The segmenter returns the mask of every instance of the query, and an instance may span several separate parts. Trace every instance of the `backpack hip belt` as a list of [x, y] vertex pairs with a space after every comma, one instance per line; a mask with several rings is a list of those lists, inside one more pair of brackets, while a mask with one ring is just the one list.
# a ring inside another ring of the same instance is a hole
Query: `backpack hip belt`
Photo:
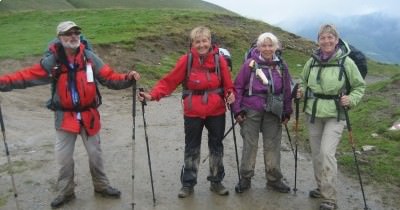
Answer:
[[214, 88], [216, 89], [198, 90], [184, 90], [183, 93], [183, 98], [188, 97], [189, 102], [189, 106], [191, 109], [192, 105], [192, 95], [202, 95], [202, 102], [203, 104], [207, 104], [208, 100], [208, 94], [219, 94], [222, 98], [223, 94], [223, 88]]
[[337, 121], [339, 121], [339, 116], [340, 106], [339, 101], [340, 97], [337, 95], [327, 95], [323, 94], [313, 93], [314, 99], [314, 101], [312, 107], [312, 112], [311, 114], [310, 123], [314, 123], [315, 121], [315, 117], [316, 113], [317, 105], [319, 99], [332, 100], [334, 100], [336, 106], [337, 112]]

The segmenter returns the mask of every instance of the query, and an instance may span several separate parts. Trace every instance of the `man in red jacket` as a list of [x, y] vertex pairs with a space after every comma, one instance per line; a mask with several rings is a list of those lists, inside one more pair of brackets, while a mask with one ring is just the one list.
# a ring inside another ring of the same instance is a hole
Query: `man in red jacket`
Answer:
[[74, 187], [74, 165], [73, 154], [77, 135], [81, 136], [89, 157], [89, 165], [95, 192], [104, 196], [119, 198], [121, 194], [119, 190], [111, 187], [103, 168], [102, 152], [100, 145], [100, 116], [97, 108], [101, 103], [101, 97], [96, 84], [97, 82], [111, 89], [122, 89], [130, 87], [141, 76], [135, 71], [131, 71], [125, 74], [115, 72], [95, 54], [84, 46], [80, 41], [81, 28], [72, 21], [65, 21], [58, 25], [56, 30], [59, 41], [50, 46], [50, 54], [42, 59], [40, 63], [10, 74], [0, 76], [0, 91], [7, 91], [52, 83], [52, 95], [47, 106], [54, 111], [56, 133], [55, 150], [56, 160], [59, 166], [58, 187], [58, 195], [51, 203], [51, 207], [56, 208], [75, 198]]
[[[224, 58], [218, 54], [218, 48], [212, 46], [211, 41], [211, 33], [209, 29], [205, 27], [197, 27], [191, 31], [190, 38], [193, 46], [190, 53], [182, 56], [178, 61], [174, 69], [157, 83], [150, 93], [141, 92], [139, 95], [139, 100], [159, 100], [163, 97], [167, 96], [173, 92], [180, 83], [184, 86], [183, 96], [184, 118], [185, 146], [184, 165], [181, 176], [182, 187], [177, 197], [184, 198], [193, 193], [194, 187], [197, 183], [197, 175], [200, 158], [200, 150], [202, 131], [205, 126], [208, 130], [208, 144], [210, 155], [210, 172], [207, 178], [211, 183], [210, 190], [220, 195], [227, 195], [230, 193], [221, 183], [225, 175], [223, 163], [223, 145], [222, 141], [225, 129], [225, 121], [226, 103], [232, 104], [235, 99], [234, 94], [234, 90], [227, 64]], [[187, 69], [190, 65], [190, 71]]]

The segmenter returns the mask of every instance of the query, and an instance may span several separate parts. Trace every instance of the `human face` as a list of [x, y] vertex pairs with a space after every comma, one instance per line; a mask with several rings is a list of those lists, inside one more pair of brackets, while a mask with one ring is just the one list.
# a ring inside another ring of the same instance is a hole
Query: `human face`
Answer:
[[261, 54], [261, 55], [264, 59], [271, 60], [272, 60], [274, 54], [277, 48], [278, 47], [274, 45], [270, 39], [266, 39], [261, 45], [257, 47]]
[[74, 28], [71, 29], [63, 33], [59, 34], [59, 38], [64, 48], [71, 49], [77, 49], [80, 45], [80, 36], [81, 32], [78, 30]]
[[211, 39], [208, 37], [203, 35], [195, 38], [192, 42], [193, 47], [197, 50], [200, 55], [204, 55], [208, 53], [211, 47]]
[[323, 33], [319, 36], [318, 40], [318, 44], [321, 50], [324, 54], [330, 54], [334, 53], [336, 49], [336, 45], [338, 44], [339, 39], [332, 34], [330, 33]]

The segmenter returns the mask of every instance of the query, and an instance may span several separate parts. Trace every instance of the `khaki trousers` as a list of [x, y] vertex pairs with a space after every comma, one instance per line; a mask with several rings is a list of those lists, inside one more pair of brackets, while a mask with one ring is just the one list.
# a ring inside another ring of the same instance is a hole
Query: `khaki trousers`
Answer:
[[[337, 118], [315, 118], [315, 123], [308, 123], [309, 134], [309, 138], [310, 144], [315, 178], [317, 185], [321, 192], [322, 196], [325, 200], [330, 201], [336, 203], [337, 198], [336, 196], [337, 192], [336, 191], [335, 186], [337, 179], [337, 161], [335, 157], [337, 147], [340, 141], [345, 125], [345, 121], [343, 120], [337, 121]], [[310, 122], [310, 115], [306, 114], [307, 122]]]
[[259, 135], [260, 131], [262, 133], [264, 162], [265, 166], [265, 173], [267, 181], [279, 181], [283, 176], [281, 172], [280, 163], [281, 156], [280, 151], [282, 132], [282, 125], [280, 119], [270, 112], [266, 112], [264, 111], [260, 112], [252, 110], [247, 110], [245, 122], [241, 123], [241, 128], [240, 132], [243, 140], [243, 146], [240, 170], [241, 176], [244, 178], [250, 178], [254, 176], [254, 173], [258, 148]]
[[[73, 156], [77, 134], [66, 132], [60, 130], [56, 130], [55, 154], [57, 163], [58, 163], [59, 173], [57, 184], [58, 186], [58, 195], [69, 195], [73, 193], [75, 184], [74, 181], [74, 161]], [[92, 136], [88, 137], [86, 131], [82, 128], [80, 134], [89, 158], [89, 166], [92, 178], [93, 185], [96, 190], [101, 190], [106, 188], [109, 184], [108, 178], [106, 176], [103, 168], [102, 151], [100, 145], [100, 138], [99, 134]]]

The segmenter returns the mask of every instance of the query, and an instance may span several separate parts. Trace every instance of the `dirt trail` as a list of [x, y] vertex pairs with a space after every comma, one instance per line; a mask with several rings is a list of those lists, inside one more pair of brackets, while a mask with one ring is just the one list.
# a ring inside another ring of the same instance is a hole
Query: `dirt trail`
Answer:
[[[180, 187], [179, 176], [183, 161], [184, 138], [182, 112], [179, 101], [179, 94], [174, 94], [158, 103], [154, 102], [147, 103], [145, 115], [150, 146], [156, 202], [153, 207], [141, 108], [140, 103], [136, 105], [135, 184], [135, 194], [136, 209], [172, 209], [176, 210], [185, 209], [197, 210], [208, 209], [220, 210], [227, 209], [246, 209], [279, 210], [296, 209], [301, 210], [318, 209], [318, 200], [308, 198], [308, 190], [315, 187], [309, 154], [299, 153], [297, 189], [297, 193], [281, 194], [266, 189], [262, 158], [262, 149], [258, 152], [256, 171], [251, 191], [241, 194], [234, 193], [234, 186], [238, 181], [233, 139], [231, 134], [225, 140], [225, 160], [226, 176], [223, 182], [230, 191], [230, 195], [226, 197], [217, 196], [209, 190], [209, 184], [206, 180], [209, 162], [201, 163], [198, 182], [193, 196], [186, 199], [176, 198]], [[14, 166], [19, 201], [22, 209], [50, 209], [49, 205], [54, 196], [57, 173], [53, 150], [54, 140], [53, 115], [43, 106], [50, 92], [49, 85], [25, 90], [18, 90], [0, 95], [6, 129], [7, 139], [12, 161], [17, 162], [19, 167]], [[123, 192], [120, 200], [107, 199], [94, 195], [89, 172], [86, 152], [80, 139], [78, 138], [75, 151], [76, 185], [75, 191], [78, 198], [60, 209], [100, 210], [119, 209], [131, 209], [132, 193], [132, 99], [130, 90], [116, 91], [101, 89], [103, 97], [103, 104], [100, 109], [102, 117], [102, 144], [106, 172], [112, 184]], [[363, 203], [358, 180], [350, 179], [340, 173], [338, 185], [339, 209], [363, 209]], [[7, 161], [2, 142], [0, 158], [0, 199], [5, 203], [0, 209], [4, 210], [15, 209], [15, 202], [12, 193], [10, 176], [4, 171]], [[384, 206], [383, 201], [385, 190], [365, 185], [368, 204], [371, 209], [399, 209], [394, 203]], [[294, 159], [291, 151], [282, 150], [282, 170], [291, 188], [294, 183]], [[202, 143], [202, 161], [207, 155], [206, 140]], [[237, 128], [238, 150], [241, 151], [242, 141]], [[229, 127], [230, 118], [227, 116], [227, 127]], [[206, 139], [206, 131], [202, 138]]]

